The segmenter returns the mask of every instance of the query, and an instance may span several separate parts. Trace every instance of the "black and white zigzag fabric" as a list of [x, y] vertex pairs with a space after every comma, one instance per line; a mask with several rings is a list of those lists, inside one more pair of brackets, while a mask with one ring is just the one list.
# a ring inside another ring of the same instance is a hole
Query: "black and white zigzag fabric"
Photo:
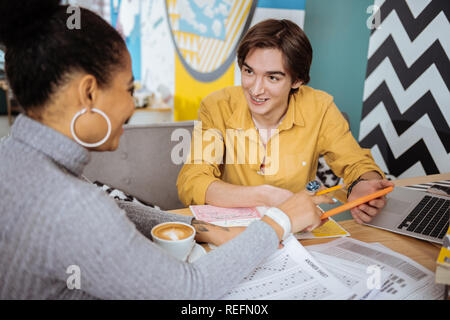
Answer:
[[376, 0], [374, 4], [379, 7], [381, 22], [378, 28], [373, 30], [369, 40], [368, 61], [363, 100], [363, 107], [359, 138], [361, 147], [370, 148], [377, 164], [385, 171], [396, 177], [408, 177], [450, 172], [450, 47], [450, 0]]
[[[138, 199], [137, 198], [118, 189], [110, 186], [98, 181], [95, 181], [92, 183], [104, 191], [111, 197], [117, 200], [139, 204], [145, 206], [154, 207], [152, 208], [160, 209], [160, 207], [150, 203], [148, 203]], [[88, 181], [90, 180], [85, 179]]]

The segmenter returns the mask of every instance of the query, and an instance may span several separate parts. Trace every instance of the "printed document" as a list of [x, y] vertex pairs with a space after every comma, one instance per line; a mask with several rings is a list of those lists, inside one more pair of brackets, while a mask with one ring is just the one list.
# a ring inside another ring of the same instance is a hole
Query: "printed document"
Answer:
[[445, 287], [434, 283], [434, 273], [407, 257], [397, 253], [380, 244], [370, 244], [350, 238], [342, 238], [325, 244], [314, 245], [306, 247], [310, 253], [348, 287], [355, 291], [358, 299], [377, 299], [381, 300], [400, 299], [441, 299]]
[[260, 266], [255, 269], [236, 287], [228, 292], [222, 299], [231, 300], [283, 299], [298, 300], [341, 299], [353, 299], [357, 296], [351, 289], [346, 286], [331, 273], [326, 269], [301, 245], [296, 238], [292, 236], [284, 241], [284, 248], [279, 250], [263, 262]]

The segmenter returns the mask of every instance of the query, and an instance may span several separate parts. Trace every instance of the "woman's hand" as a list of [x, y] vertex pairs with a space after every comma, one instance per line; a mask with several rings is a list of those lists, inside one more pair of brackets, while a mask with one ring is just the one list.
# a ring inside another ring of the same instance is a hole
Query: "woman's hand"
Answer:
[[[307, 191], [302, 191], [297, 193], [279, 205], [278, 208], [284, 212], [289, 217], [291, 224], [291, 232], [294, 233], [302, 231], [310, 231], [321, 225], [323, 222], [320, 218], [323, 213], [317, 206], [318, 204], [325, 203], [333, 203], [333, 200], [324, 195], [318, 196], [311, 196]], [[262, 220], [269, 224], [275, 231], [281, 240], [283, 233], [283, 228], [268, 216], [264, 216]]]
[[198, 242], [205, 242], [213, 244], [216, 246], [220, 246], [238, 235], [243, 232], [247, 228], [243, 227], [223, 227], [211, 224], [194, 218], [190, 224], [196, 229], [196, 235], [195, 240]]
[[[350, 210], [352, 216], [357, 223], [361, 224], [370, 222], [381, 210], [386, 204], [386, 200], [385, 195], [360, 205]], [[370, 194], [380, 190], [394, 185], [393, 183], [387, 180], [368, 180], [359, 182], [353, 187], [347, 201], [351, 201]]]
[[324, 195], [318, 196], [312, 196], [306, 191], [300, 191], [277, 207], [288, 215], [291, 221], [291, 230], [293, 233], [303, 231], [311, 231], [322, 224], [321, 217], [323, 213], [317, 206], [322, 203], [334, 203], [332, 199]]

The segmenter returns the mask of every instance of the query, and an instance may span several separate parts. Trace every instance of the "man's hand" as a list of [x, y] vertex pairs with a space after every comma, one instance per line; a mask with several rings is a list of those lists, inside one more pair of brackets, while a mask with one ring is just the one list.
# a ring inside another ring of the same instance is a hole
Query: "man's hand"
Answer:
[[[382, 197], [374, 199], [366, 203], [360, 205], [350, 210], [352, 216], [357, 223], [361, 224], [370, 222], [381, 210], [386, 204], [386, 199], [384, 195]], [[348, 198], [348, 202], [370, 194], [382, 189], [395, 185], [393, 183], [387, 180], [368, 180], [366, 181], [361, 181], [354, 186]]]

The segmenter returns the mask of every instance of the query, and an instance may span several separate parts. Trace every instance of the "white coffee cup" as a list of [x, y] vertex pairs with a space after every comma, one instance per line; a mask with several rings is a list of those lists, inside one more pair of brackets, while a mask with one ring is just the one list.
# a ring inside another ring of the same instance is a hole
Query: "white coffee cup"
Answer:
[[165, 250], [174, 257], [182, 261], [186, 261], [195, 243], [194, 237], [196, 233], [195, 229], [191, 225], [181, 222], [164, 222], [153, 227], [151, 233], [153, 240], [153, 242]]

